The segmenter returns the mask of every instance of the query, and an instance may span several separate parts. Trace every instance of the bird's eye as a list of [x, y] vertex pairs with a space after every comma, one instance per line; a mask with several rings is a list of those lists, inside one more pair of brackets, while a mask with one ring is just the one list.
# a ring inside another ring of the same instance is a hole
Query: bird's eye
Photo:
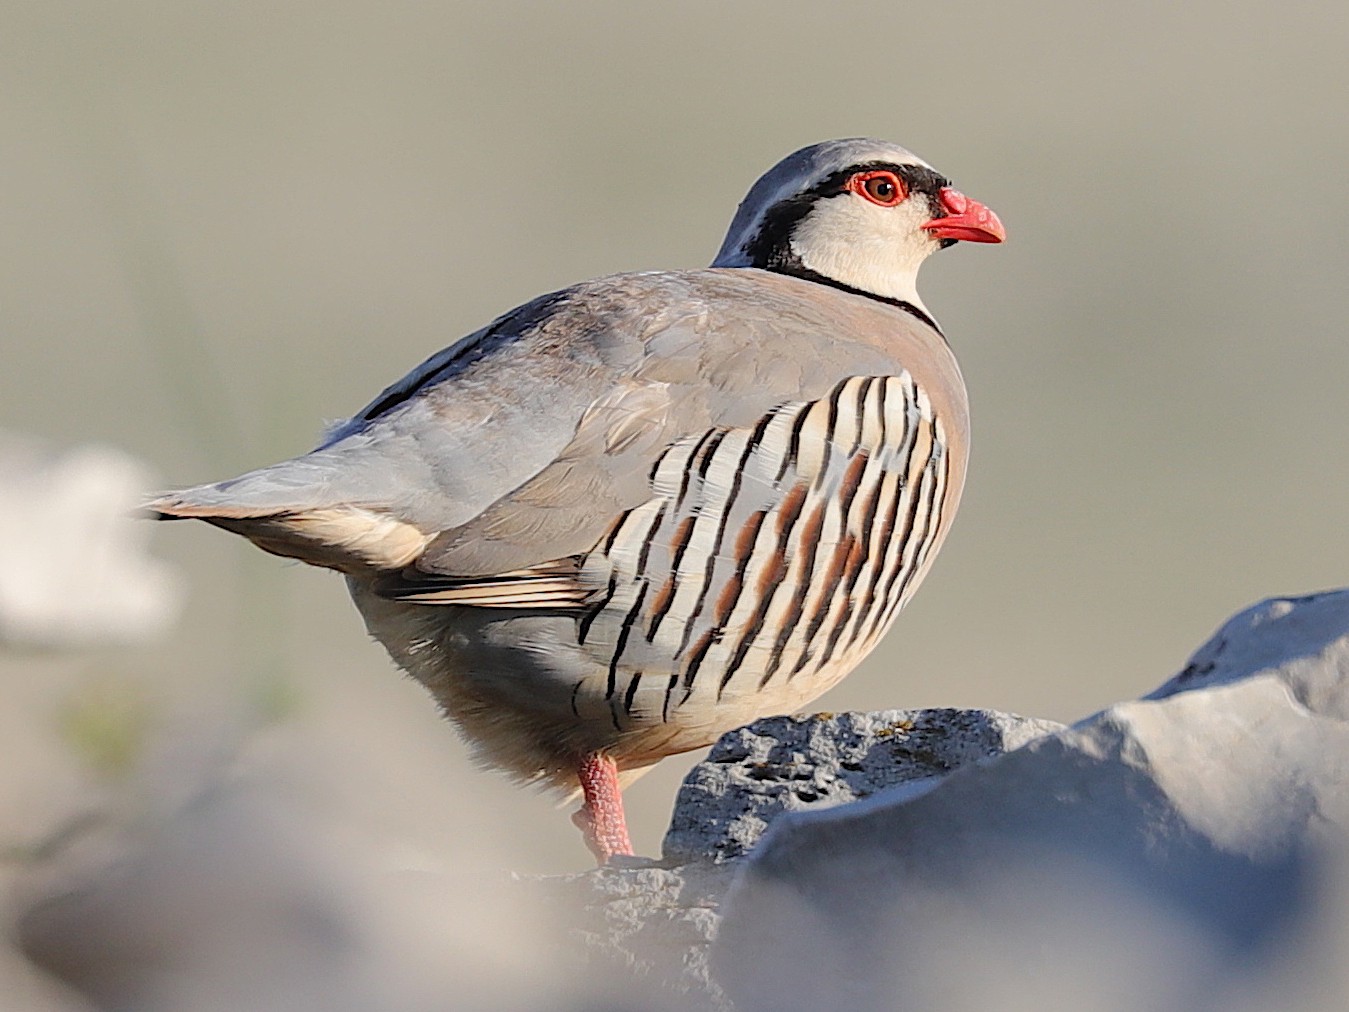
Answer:
[[902, 202], [908, 195], [907, 189], [902, 179], [893, 172], [881, 170], [855, 173], [848, 181], [847, 189], [878, 205], [885, 207], [893, 207]]

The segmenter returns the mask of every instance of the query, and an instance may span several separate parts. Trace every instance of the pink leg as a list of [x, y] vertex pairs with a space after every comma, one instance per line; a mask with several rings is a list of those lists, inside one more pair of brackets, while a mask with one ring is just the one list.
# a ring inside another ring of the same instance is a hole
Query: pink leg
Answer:
[[596, 753], [586, 757], [579, 766], [578, 775], [584, 798], [584, 806], [573, 815], [573, 821], [582, 831], [587, 845], [602, 867], [614, 855], [633, 855], [633, 850], [628, 835], [615, 762], [609, 757]]

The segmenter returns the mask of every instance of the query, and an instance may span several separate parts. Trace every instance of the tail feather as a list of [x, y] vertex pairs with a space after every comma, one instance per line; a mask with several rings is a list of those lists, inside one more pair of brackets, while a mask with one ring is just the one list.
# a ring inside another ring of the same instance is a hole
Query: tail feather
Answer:
[[164, 493], [146, 504], [147, 509], [175, 516], [199, 516], [216, 515], [240, 518], [272, 515], [317, 507], [330, 507], [346, 502], [359, 502], [369, 497], [357, 494], [357, 489], [345, 488], [338, 479], [343, 473], [342, 462], [329, 454], [315, 453], [258, 469], [227, 480]]
[[335, 501], [314, 505], [313, 486], [305, 487], [293, 477], [295, 460], [228, 480], [160, 494], [143, 503], [144, 514], [157, 520], [198, 519], [247, 538], [267, 552], [346, 572], [404, 568], [418, 557], [436, 532], [425, 533], [385, 509]]

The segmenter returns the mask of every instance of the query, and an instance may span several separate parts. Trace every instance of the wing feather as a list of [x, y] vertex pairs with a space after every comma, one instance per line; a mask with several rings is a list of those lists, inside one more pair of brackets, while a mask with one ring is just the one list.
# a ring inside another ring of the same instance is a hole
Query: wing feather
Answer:
[[781, 403], [817, 399], [849, 375], [885, 375], [912, 362], [962, 434], [965, 408], [960, 375], [939, 333], [900, 309], [816, 284], [748, 268], [615, 275], [534, 300], [430, 359], [343, 424], [314, 452], [221, 483], [184, 490], [150, 504], [164, 515], [197, 517], [247, 536], [266, 550], [350, 572], [379, 572], [386, 592], [401, 599], [498, 607], [581, 605], [594, 590], [558, 562], [586, 554], [652, 494], [652, 470], [668, 448], [714, 430], [750, 427]]
[[487, 608], [573, 610], [583, 607], [594, 596], [594, 588], [584, 587], [580, 581], [582, 558], [573, 557], [546, 562], [527, 569], [480, 578], [459, 578], [429, 574], [410, 569], [382, 577], [376, 584], [377, 594], [390, 599], [429, 605], [455, 605]]

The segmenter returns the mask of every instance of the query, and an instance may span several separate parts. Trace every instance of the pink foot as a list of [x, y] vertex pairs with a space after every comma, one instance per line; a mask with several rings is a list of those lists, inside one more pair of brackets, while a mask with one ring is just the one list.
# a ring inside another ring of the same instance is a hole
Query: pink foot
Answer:
[[584, 758], [577, 771], [584, 798], [584, 806], [573, 815], [573, 822], [581, 829], [588, 847], [602, 867], [614, 855], [633, 855], [633, 850], [628, 834], [617, 773], [617, 767], [613, 760], [601, 754], [593, 754]]

